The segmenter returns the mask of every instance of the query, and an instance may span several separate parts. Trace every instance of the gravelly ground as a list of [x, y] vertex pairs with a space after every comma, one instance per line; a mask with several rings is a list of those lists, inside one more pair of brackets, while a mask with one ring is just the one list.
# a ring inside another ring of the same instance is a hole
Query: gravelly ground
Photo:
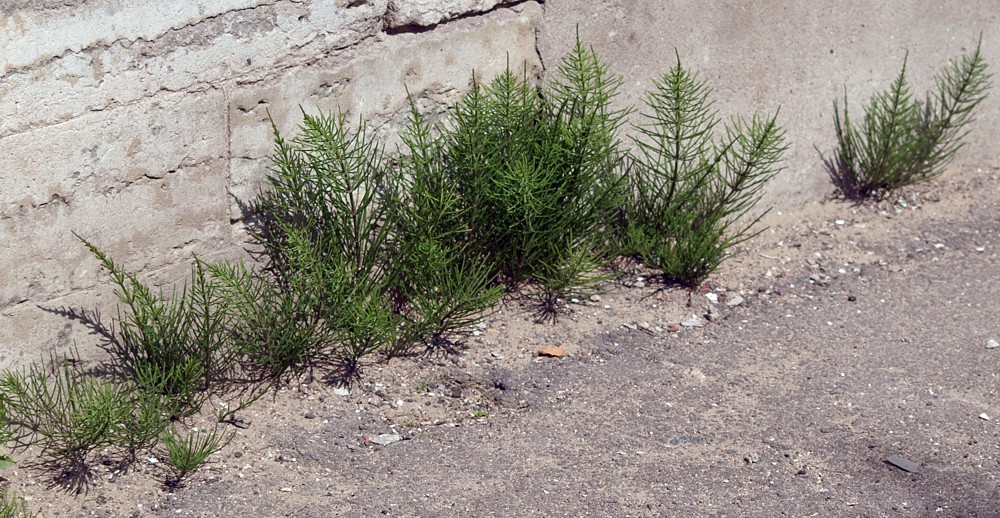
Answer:
[[[956, 169], [934, 184], [907, 193], [903, 203], [857, 206], [835, 200], [768, 218], [772, 229], [749, 243], [699, 292], [631, 286], [642, 271], [623, 276], [599, 301], [568, 305], [570, 312], [554, 325], [537, 324], [515, 304], [490, 317], [462, 351], [372, 364], [347, 397], [318, 381], [283, 390], [246, 411], [251, 424], [174, 494], [163, 490], [161, 462], [108, 479], [107, 472], [80, 497], [45, 488], [45, 474], [20, 468], [7, 478], [46, 516], [856, 516], [1000, 516], [1000, 379], [1000, 349], [986, 349], [987, 340], [1000, 338], [1000, 168], [993, 164]], [[715, 322], [674, 332], [671, 326], [715, 306]], [[555, 344], [570, 352], [566, 358], [538, 358], [535, 349]], [[384, 446], [372, 443], [379, 435], [397, 432], [407, 439]], [[885, 461], [895, 455], [916, 465], [912, 474]], [[737, 293], [746, 301], [729, 308]], [[704, 296], [716, 292], [717, 304]]]

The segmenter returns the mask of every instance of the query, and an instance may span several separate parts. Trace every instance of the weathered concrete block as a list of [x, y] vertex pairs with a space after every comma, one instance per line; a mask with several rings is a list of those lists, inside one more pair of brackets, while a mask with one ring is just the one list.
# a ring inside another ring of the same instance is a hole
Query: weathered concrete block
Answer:
[[386, 22], [389, 27], [420, 26], [428, 26], [437, 24], [445, 20], [451, 19], [463, 14], [487, 11], [502, 3], [503, 0], [390, 0], [386, 16]]
[[[980, 31], [987, 35], [1000, 33], [1000, 17], [995, 16], [996, 4], [993, 0], [973, 0], [959, 5], [923, 0], [894, 3], [845, 4], [830, 0], [814, 2], [766, 2], [745, 5], [713, 2], [671, 2], [668, 9], [658, 0], [611, 2], [600, 0], [548, 0], [539, 36], [539, 51], [548, 70], [571, 47], [578, 27], [581, 39], [597, 51], [613, 71], [626, 77], [619, 103], [639, 107], [644, 91], [652, 86], [651, 79], [664, 73], [676, 63], [675, 48], [684, 64], [709, 82], [721, 116], [780, 111], [779, 123], [786, 129], [790, 148], [785, 157], [786, 169], [771, 183], [763, 205], [791, 207], [827, 196], [833, 189], [819, 153], [829, 153], [835, 145], [832, 102], [843, 99], [845, 84], [849, 92], [851, 113], [859, 114], [871, 93], [887, 88], [899, 72], [905, 52], [909, 51], [908, 76], [916, 96], [933, 85], [932, 76], [951, 59], [973, 49]], [[1000, 154], [1000, 142], [992, 131], [1000, 125], [1000, 97], [995, 90], [980, 107], [967, 144], [956, 160], [989, 158]], [[993, 68], [1000, 62], [1000, 39], [984, 37], [982, 52]]]
[[[151, 272], [188, 261], [192, 252], [217, 256], [219, 251], [235, 249], [229, 225], [226, 156], [225, 99], [221, 90], [165, 95], [147, 101], [87, 115], [56, 126], [38, 129], [0, 139], [0, 171], [17, 172], [0, 177], [0, 192], [11, 202], [0, 206], [0, 242], [17, 244], [0, 255], [0, 316], [6, 321], [10, 313], [29, 315], [28, 323], [10, 324], [11, 329], [21, 329], [30, 323], [30, 312], [21, 307], [41, 306], [81, 290], [89, 290], [102, 281], [98, 263], [72, 235], [75, 230], [133, 270]], [[24, 331], [19, 336], [33, 336], [32, 331]]]
[[160, 6], [145, 14], [154, 20], [136, 26], [138, 8], [116, 5], [74, 6], [75, 18], [91, 20], [92, 27], [72, 23], [73, 28], [65, 41], [24, 25], [31, 21], [47, 28], [68, 14], [27, 12], [15, 49], [40, 39], [61, 44], [56, 47], [33, 47], [32, 59], [17, 57], [9, 50], [5, 66], [10, 67], [0, 85], [0, 136], [70, 119], [81, 114], [133, 102], [161, 91], [201, 90], [245, 74], [281, 68], [312, 61], [379, 33], [388, 0], [377, 0], [356, 5], [339, 2], [299, 2], [281, 1], [271, 4], [248, 0], [208, 3], [202, 11], [188, 12], [197, 2], [167, 2], [176, 9]]
[[[45, 10], [36, 5], [0, 8], [0, 170], [0, 241], [14, 244], [0, 258], [0, 368], [38, 359], [39, 353], [79, 344], [83, 356], [94, 355], [97, 338], [77, 322], [70, 325], [65, 310], [99, 309], [105, 319], [115, 314], [116, 300], [97, 260], [71, 234], [75, 230], [111, 255], [119, 263], [154, 285], [171, 286], [188, 278], [192, 252], [207, 260], [242, 255], [240, 212], [232, 194], [250, 200], [266, 169], [273, 142], [265, 107], [284, 131], [291, 134], [301, 119], [299, 104], [309, 111], [343, 109], [354, 121], [363, 114], [379, 137], [393, 138], [406, 116], [406, 85], [424, 111], [439, 111], [468, 85], [473, 69], [486, 79], [504, 68], [508, 51], [514, 67], [527, 62], [528, 74], [539, 75], [542, 67], [534, 48], [535, 25], [543, 14], [534, 1], [442, 25], [426, 33], [384, 33], [389, 1], [192, 0], [138, 7], [116, 0], [76, 1]], [[436, 6], [443, 20], [493, 6], [497, 2], [442, 3]]]
[[542, 17], [538, 4], [530, 3], [520, 12], [500, 10], [486, 16], [461, 20], [427, 33], [394, 35], [372, 44], [321, 62], [290, 68], [270, 77], [234, 87], [229, 106], [232, 162], [232, 191], [237, 199], [249, 200], [257, 193], [269, 165], [268, 159], [273, 149], [273, 138], [268, 119], [268, 112], [281, 132], [289, 137], [295, 134], [304, 110], [311, 113], [343, 111], [354, 127], [362, 116], [391, 153], [399, 141], [394, 137], [403, 126], [408, 110], [407, 89], [424, 111], [442, 110], [445, 104], [454, 100], [469, 86], [474, 70], [479, 78], [489, 80], [506, 67], [508, 61], [519, 72], [524, 65], [530, 77], [536, 77], [542, 69], [534, 46], [535, 23]]

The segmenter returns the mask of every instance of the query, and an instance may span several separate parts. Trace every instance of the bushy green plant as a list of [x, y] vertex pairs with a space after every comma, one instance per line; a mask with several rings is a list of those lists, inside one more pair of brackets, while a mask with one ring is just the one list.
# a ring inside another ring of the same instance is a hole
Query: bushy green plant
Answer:
[[849, 197], [885, 197], [901, 187], [928, 181], [938, 177], [963, 144], [962, 140], [970, 131], [967, 126], [974, 120], [973, 113], [977, 105], [986, 98], [991, 76], [980, 50], [981, 38], [974, 52], [954, 60], [935, 77], [937, 92], [927, 94], [924, 101], [913, 97], [906, 79], [906, 57], [898, 76], [889, 89], [873, 96], [865, 110], [863, 122], [859, 125], [851, 124], [845, 87], [843, 114], [834, 100], [834, 120], [838, 143], [836, 159], [827, 165], [833, 179], [842, 192]]
[[176, 477], [167, 484], [174, 486], [178, 485], [184, 478], [203, 464], [209, 456], [218, 451], [228, 442], [223, 434], [216, 429], [209, 432], [192, 432], [181, 438], [174, 427], [170, 427], [163, 435], [163, 444], [167, 450], [167, 458], [170, 465], [176, 472]]
[[474, 323], [493, 307], [502, 295], [502, 289], [492, 284], [491, 270], [488, 264], [479, 260], [480, 252], [471, 247], [468, 217], [469, 210], [453, 177], [446, 174], [445, 140], [433, 132], [430, 124], [411, 102], [410, 119], [407, 128], [401, 135], [405, 148], [395, 169], [394, 196], [390, 201], [398, 223], [394, 233], [394, 257], [390, 259], [395, 276], [398, 311], [408, 316], [404, 329], [405, 338], [397, 343], [403, 347], [416, 343], [441, 344], [451, 334]]
[[623, 207], [620, 242], [623, 255], [636, 257], [651, 267], [661, 270], [667, 279], [689, 286], [700, 284], [726, 258], [728, 249], [756, 234], [752, 229], [762, 214], [745, 221], [746, 216], [759, 200], [764, 184], [779, 171], [778, 162], [786, 148], [783, 142], [783, 133], [776, 121], [777, 113], [767, 117], [755, 115], [749, 120], [738, 118], [726, 125], [722, 136], [717, 140], [716, 129], [720, 122], [710, 97], [711, 90], [697, 75], [684, 68], [678, 56], [676, 65], [654, 82], [654, 89], [647, 93], [641, 122], [634, 126], [639, 136], [634, 138], [638, 152], [629, 163], [630, 196]]
[[241, 360], [242, 381], [249, 383], [267, 383], [278, 380], [286, 373], [308, 366], [322, 345], [322, 323], [310, 303], [312, 297], [307, 290], [283, 290], [268, 276], [260, 271], [248, 269], [243, 261], [216, 263], [208, 267], [212, 277], [217, 281], [220, 294], [231, 308], [234, 325], [230, 329], [230, 345]]
[[154, 444], [169, 419], [162, 412], [162, 400], [150, 398], [130, 384], [107, 381], [83, 372], [74, 358], [64, 355], [51, 357], [50, 361], [32, 365], [21, 371], [5, 371], [0, 378], [0, 387], [4, 400], [4, 420], [13, 428], [15, 445], [24, 448], [32, 444], [38, 445], [41, 459], [53, 466], [67, 472], [85, 473], [89, 456], [96, 451], [107, 447], [124, 448], [131, 455]]
[[390, 231], [395, 225], [386, 202], [389, 179], [381, 150], [362, 122], [357, 130], [351, 130], [342, 114], [314, 116], [304, 113], [299, 135], [287, 142], [274, 127], [276, 144], [269, 189], [258, 198], [257, 206], [264, 220], [252, 233], [264, 249], [268, 269], [287, 300], [301, 301], [305, 321], [318, 323], [325, 350], [315, 353], [341, 358], [352, 364], [364, 356], [396, 343], [404, 318], [393, 310], [394, 274], [386, 259], [390, 254]]
[[144, 394], [161, 396], [171, 416], [182, 417], [196, 413], [211, 394], [225, 391], [239, 364], [239, 358], [229, 343], [231, 312], [216, 283], [207, 274], [207, 266], [195, 257], [190, 284], [169, 296], [154, 292], [134, 275], [116, 263], [105, 253], [77, 234], [77, 236], [98, 259], [116, 287], [116, 295], [125, 308], [115, 320], [116, 328], [107, 347], [117, 372], [129, 378]]
[[513, 289], [530, 280], [538, 291], [547, 310], [553, 309], [556, 300], [594, 284], [594, 272], [606, 259], [612, 222], [623, 196], [618, 132], [626, 112], [610, 108], [620, 82], [580, 40], [559, 65], [553, 81], [539, 90], [508, 69], [486, 86], [475, 81], [472, 89], [453, 108], [445, 137], [443, 174], [452, 182], [466, 210], [463, 215], [471, 250], [481, 251], [482, 259], [492, 266], [495, 279]]

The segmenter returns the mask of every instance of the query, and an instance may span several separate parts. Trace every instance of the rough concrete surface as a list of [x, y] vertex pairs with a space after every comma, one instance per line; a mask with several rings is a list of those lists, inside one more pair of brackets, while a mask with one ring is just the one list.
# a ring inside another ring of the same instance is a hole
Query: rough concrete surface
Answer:
[[[790, 148], [785, 157], [786, 171], [772, 182], [763, 203], [785, 207], [826, 196], [832, 188], [816, 148], [828, 154], [835, 144], [832, 103], [848, 90], [851, 109], [857, 114], [872, 93], [887, 88], [898, 73], [908, 51], [908, 78], [917, 97], [932, 85], [932, 76], [951, 59], [975, 48], [979, 33], [983, 33], [983, 54], [995, 71], [1000, 64], [1000, 10], [993, 0], [977, 0], [958, 4], [922, 0], [844, 3], [830, 0], [776, 2], [620, 0], [547, 0], [539, 38], [539, 48], [546, 70], [571, 47], [578, 26], [581, 39], [594, 47], [615, 72], [625, 77], [620, 103], [636, 106], [652, 81], [676, 63], [675, 49], [685, 66], [695, 70], [713, 87], [716, 106], [723, 117], [781, 110], [779, 120], [787, 132]], [[1000, 125], [1000, 96], [996, 91], [981, 105], [966, 148], [956, 157], [959, 162], [988, 159], [1000, 154], [1000, 144], [995, 131]]]
[[240, 256], [243, 248], [238, 199], [245, 201], [256, 193], [273, 144], [268, 114], [282, 131], [293, 135], [304, 111], [344, 111], [353, 123], [361, 117], [390, 147], [407, 109], [406, 88], [426, 111], [438, 111], [467, 87], [473, 72], [490, 79], [510, 63], [536, 76], [542, 72], [535, 45], [535, 30], [543, 15], [539, 3], [441, 0], [415, 3], [390, 1], [190, 0], [145, 6], [114, 0], [90, 2], [38, 2], [0, 7], [0, 240], [7, 245], [0, 262], [0, 367], [27, 363], [54, 346], [61, 351], [77, 342], [85, 356], [94, 340], [53, 310], [75, 308], [114, 313], [114, 299], [97, 262], [71, 234], [75, 230], [144, 278], [168, 285], [184, 280], [193, 254], [209, 259]]
[[[0, 366], [26, 362], [51, 345], [88, 344], [88, 336], [64, 331], [65, 319], [37, 308], [71, 304], [113, 312], [110, 290], [93, 260], [70, 234], [75, 229], [132, 269], [160, 283], [177, 282], [187, 273], [192, 252], [213, 259], [241, 254], [241, 215], [237, 201], [254, 195], [266, 171], [271, 142], [268, 113], [282, 131], [292, 134], [304, 110], [343, 110], [353, 122], [363, 117], [392, 152], [395, 133], [405, 120], [406, 87], [424, 110], [437, 111], [467, 88], [472, 70], [489, 79], [509, 62], [535, 76], [551, 68], [574, 41], [575, 31], [626, 79], [619, 101], [635, 105], [652, 78], [673, 63], [675, 51], [712, 84], [722, 116], [777, 110], [788, 134], [787, 170], [774, 181], [764, 203], [786, 208], [831, 192], [818, 152], [832, 147], [832, 101], [848, 86], [853, 108], [892, 79], [908, 50], [911, 81], [919, 93], [942, 64], [973, 46], [980, 30], [987, 61], [1000, 64], [1000, 20], [992, 2], [981, 0], [954, 5], [923, 1], [845, 6], [836, 2], [726, 3], [589, 0], [508, 1], [488, 0], [306, 0], [189, 0], [142, 5], [120, 0], [0, 2], [0, 240], [8, 245], [0, 260]], [[991, 130], [1000, 124], [1000, 95], [994, 94], [983, 104], [958, 163], [998, 155], [1000, 146]]]

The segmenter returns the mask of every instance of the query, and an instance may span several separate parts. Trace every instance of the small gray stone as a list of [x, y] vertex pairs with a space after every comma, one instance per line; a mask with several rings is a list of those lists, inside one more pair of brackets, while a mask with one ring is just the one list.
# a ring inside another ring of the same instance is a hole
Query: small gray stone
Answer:
[[749, 464], [753, 464], [759, 462], [760, 460], [759, 454], [755, 452], [751, 452], [744, 457], [744, 460]]
[[601, 297], [599, 295], [595, 294], [594, 295], [590, 295], [589, 300], [592, 302], [597, 303], [601, 301]]
[[634, 323], [626, 323], [622, 324], [622, 326], [628, 329], [633, 330], [637, 330], [638, 326]]
[[897, 455], [891, 455], [884, 461], [890, 464], [905, 471], [912, 473], [917, 473], [920, 471], [920, 467], [907, 459]]
[[1000, 347], [1000, 342], [994, 339], [989, 339], [986, 345], [987, 350], [988, 349], [994, 349]]
[[310, 411], [306, 411], [303, 415], [304, 418], [309, 419], [315, 419], [316, 415], [313, 411], [309, 410]]
[[697, 328], [699, 327], [703, 327], [704, 323], [702, 319], [695, 315], [693, 315], [689, 318], [681, 322], [680, 325], [686, 327], [693, 327]]
[[637, 324], [638, 329], [646, 333], [651, 335], [655, 335], [656, 333], [655, 329], [647, 322], [644, 321]]
[[704, 436], [697, 436], [679, 435], [669, 440], [666, 447], [676, 447], [686, 445], [704, 445], [709, 443], [709, 438]]
[[646, 284], [644, 280], [638, 280], [633, 283], [634, 288], [645, 288]]
[[731, 308], [744, 304], [745, 300], [740, 294], [736, 294], [726, 300], [726, 305]]
[[381, 434], [376, 437], [370, 440], [372, 441], [370, 442], [384, 446], [403, 440], [403, 436], [396, 434]]
[[815, 273], [809, 276], [809, 281], [819, 286], [825, 286], [829, 285], [830, 281], [830, 277], [823, 274]]
[[345, 397], [350, 395], [350, 390], [346, 387], [338, 387], [334, 389], [334, 393], [339, 396]]

